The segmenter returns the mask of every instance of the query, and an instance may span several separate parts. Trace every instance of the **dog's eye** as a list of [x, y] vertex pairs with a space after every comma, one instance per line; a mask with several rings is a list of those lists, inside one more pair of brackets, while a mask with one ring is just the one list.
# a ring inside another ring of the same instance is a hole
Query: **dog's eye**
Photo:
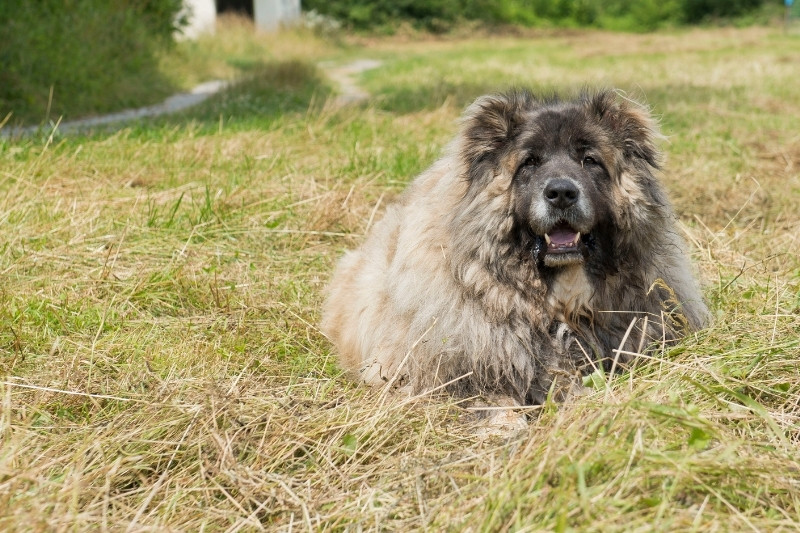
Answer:
[[540, 157], [535, 155], [531, 155], [523, 162], [522, 167], [537, 167], [541, 165], [541, 159]]
[[584, 166], [588, 166], [597, 165], [599, 164], [596, 159], [591, 156], [587, 156], [589, 155], [583, 157], [582, 164]]

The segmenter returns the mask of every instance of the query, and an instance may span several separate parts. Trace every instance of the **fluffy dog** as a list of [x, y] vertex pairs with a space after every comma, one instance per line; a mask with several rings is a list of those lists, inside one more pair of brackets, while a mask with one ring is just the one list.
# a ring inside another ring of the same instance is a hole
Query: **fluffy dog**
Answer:
[[458, 397], [511, 397], [517, 404], [540, 405], [551, 393], [560, 399], [581, 374], [600, 366], [621, 368], [636, 354], [702, 327], [708, 314], [685, 254], [685, 245], [676, 228], [675, 215], [656, 176], [660, 167], [657, 126], [646, 109], [609, 91], [585, 93], [574, 99], [538, 98], [525, 90], [481, 97], [466, 110], [459, 133], [440, 159], [413, 181], [398, 203], [390, 206], [359, 249], [346, 254], [333, 277], [323, 315], [323, 331], [337, 347], [342, 365], [370, 385], [408, 386], [417, 393], [442, 387]]

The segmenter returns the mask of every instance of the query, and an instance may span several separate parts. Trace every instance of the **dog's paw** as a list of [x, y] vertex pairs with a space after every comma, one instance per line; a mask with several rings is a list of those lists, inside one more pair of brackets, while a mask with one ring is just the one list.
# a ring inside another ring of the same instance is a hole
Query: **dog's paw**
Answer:
[[476, 398], [470, 401], [466, 407], [469, 418], [475, 423], [477, 436], [482, 439], [492, 437], [509, 437], [527, 429], [528, 425], [525, 414], [521, 410], [521, 405], [511, 397], [498, 395], [491, 395], [487, 397]]

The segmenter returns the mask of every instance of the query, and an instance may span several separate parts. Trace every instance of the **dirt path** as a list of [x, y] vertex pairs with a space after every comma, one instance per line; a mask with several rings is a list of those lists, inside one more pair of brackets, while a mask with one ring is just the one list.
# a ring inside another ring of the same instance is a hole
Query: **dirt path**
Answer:
[[366, 71], [379, 67], [382, 63], [381, 61], [368, 59], [360, 59], [344, 65], [337, 66], [331, 63], [320, 63], [319, 66], [326, 74], [338, 87], [338, 94], [335, 100], [336, 105], [341, 106], [363, 102], [368, 99], [370, 94], [357, 85], [356, 79], [358, 75]]
[[[69, 133], [80, 129], [125, 122], [142, 118], [159, 116], [177, 112], [199, 104], [229, 85], [227, 81], [215, 80], [196, 85], [190, 92], [173, 95], [160, 104], [93, 117], [62, 122], [45, 126], [32, 126], [20, 128], [7, 127], [0, 129], [0, 136], [9, 137], [29, 135], [41, 130], [59, 131], [61, 133]], [[331, 63], [321, 63], [319, 66], [337, 87], [338, 94], [334, 102], [338, 107], [362, 102], [369, 98], [369, 94], [356, 83], [356, 77], [365, 71], [376, 68], [382, 64], [378, 60], [362, 59], [343, 65], [337, 66]]]

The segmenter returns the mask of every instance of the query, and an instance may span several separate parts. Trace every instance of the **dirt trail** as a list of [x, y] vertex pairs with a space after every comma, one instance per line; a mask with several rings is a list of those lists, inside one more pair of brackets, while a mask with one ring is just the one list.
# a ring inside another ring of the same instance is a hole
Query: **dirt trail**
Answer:
[[370, 94], [360, 87], [359, 87], [356, 81], [356, 77], [363, 72], [379, 67], [382, 63], [381, 61], [368, 59], [362, 59], [340, 66], [336, 66], [331, 63], [320, 63], [319, 66], [338, 87], [339, 93], [335, 100], [336, 105], [341, 106], [363, 102], [369, 98]]

